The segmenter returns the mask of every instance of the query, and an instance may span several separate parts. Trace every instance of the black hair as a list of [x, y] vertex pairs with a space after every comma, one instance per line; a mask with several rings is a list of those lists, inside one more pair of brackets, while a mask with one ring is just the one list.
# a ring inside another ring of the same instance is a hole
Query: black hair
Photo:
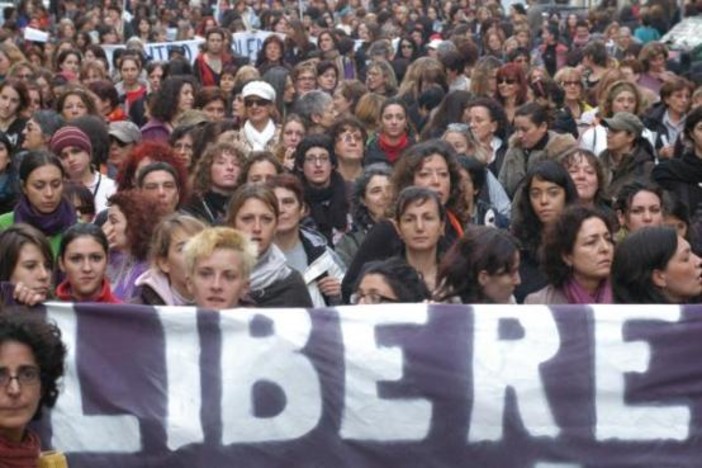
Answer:
[[376, 261], [368, 262], [364, 267], [354, 287], [354, 291], [357, 290], [361, 282], [366, 275], [374, 274], [382, 276], [388, 285], [393, 291], [399, 302], [408, 303], [413, 303], [422, 302], [430, 298], [431, 295], [426, 285], [418, 272], [403, 259], [396, 257], [380, 261]]
[[487, 177], [487, 167], [481, 162], [473, 156], [460, 155], [457, 158], [458, 163], [463, 169], [467, 171], [471, 179], [473, 187], [476, 192], [481, 192], [485, 184]]
[[31, 348], [33, 356], [39, 368], [41, 377], [41, 395], [39, 404], [32, 420], [38, 420], [41, 416], [42, 407], [50, 408], [54, 406], [59, 394], [58, 380], [64, 375], [64, 363], [67, 353], [67, 349], [61, 339], [61, 331], [56, 325], [45, 320], [39, 313], [25, 310], [19, 310], [13, 311], [5, 310], [0, 313], [0, 344], [11, 342], [19, 342]]
[[19, 170], [19, 176], [20, 180], [23, 184], [27, 182], [29, 177], [34, 170], [45, 165], [52, 165], [58, 168], [65, 180], [66, 176], [66, 173], [59, 159], [53, 154], [47, 151], [31, 150], [22, 159]]
[[312, 134], [304, 137], [297, 146], [295, 154], [295, 172], [302, 176], [303, 167], [307, 151], [316, 147], [327, 149], [333, 167], [337, 167], [337, 160], [332, 139], [327, 134]]
[[677, 251], [678, 239], [676, 231], [669, 227], [644, 227], [626, 237], [617, 247], [612, 264], [611, 277], [614, 299], [616, 303], [641, 304], [670, 303], [663, 293], [653, 282], [652, 276], [655, 270], [663, 270]]
[[99, 243], [107, 256], [109, 249], [109, 243], [105, 234], [99, 226], [89, 223], [77, 223], [70, 227], [64, 234], [61, 240], [58, 255], [59, 258], [63, 258], [69, 244], [78, 238], [83, 237], [91, 237]]

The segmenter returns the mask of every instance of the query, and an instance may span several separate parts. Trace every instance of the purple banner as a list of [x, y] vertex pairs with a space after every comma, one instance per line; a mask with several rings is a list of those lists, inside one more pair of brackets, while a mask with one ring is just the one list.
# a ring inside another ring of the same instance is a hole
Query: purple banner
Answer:
[[655, 306], [600, 306], [596, 307], [393, 305], [306, 310], [302, 309], [198, 311], [192, 308], [49, 304], [45, 313], [61, 327], [69, 352], [67, 373], [56, 409], [45, 415], [41, 429], [45, 444], [67, 453], [70, 467], [434, 467], [699, 466], [702, 459], [702, 338], [702, 311], [699, 307]]

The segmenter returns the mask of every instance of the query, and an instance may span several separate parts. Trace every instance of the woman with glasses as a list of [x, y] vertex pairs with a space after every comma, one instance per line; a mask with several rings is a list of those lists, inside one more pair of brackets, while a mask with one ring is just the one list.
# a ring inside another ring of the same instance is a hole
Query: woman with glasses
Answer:
[[338, 165], [337, 170], [344, 180], [346, 184], [347, 194], [350, 196], [355, 181], [361, 174], [363, 170], [363, 162], [365, 150], [365, 142], [367, 137], [365, 129], [360, 121], [354, 117], [338, 118], [330, 130], [330, 134], [334, 143], [334, 150], [338, 160]]
[[304, 138], [297, 147], [294, 172], [302, 179], [305, 192], [305, 202], [310, 211], [310, 217], [314, 222], [318, 231], [326, 238], [331, 246], [348, 230], [348, 215], [349, 207], [345, 183], [341, 175], [337, 172], [338, 162], [331, 138], [326, 135], [309, 135]]
[[[62, 465], [57, 464], [56, 454], [52, 455], [53, 463], [41, 455], [41, 444], [39, 436], [28, 427], [30, 422], [40, 419], [43, 408], [51, 408], [55, 405], [59, 392], [59, 381], [64, 373], [64, 366], [67, 350], [61, 339], [61, 333], [55, 324], [51, 324], [38, 315], [19, 311], [0, 313], [0, 408], [9, 410], [0, 411], [0, 459], [14, 466], [65, 466], [65, 458]], [[41, 457], [47, 460], [42, 463]]]
[[564, 67], [556, 73], [554, 80], [564, 91], [564, 106], [575, 120], [578, 130], [580, 136], [589, 125], [587, 122], [583, 121], [583, 114], [592, 110], [592, 107], [587, 103], [584, 89], [582, 73], [579, 69], [572, 67]]
[[387, 260], [370, 262], [364, 268], [354, 288], [354, 292], [350, 298], [350, 303], [355, 305], [396, 303], [417, 303], [426, 301], [432, 296], [418, 272], [403, 260], [399, 258], [392, 258]]
[[384, 60], [376, 60], [368, 67], [366, 75], [366, 86], [369, 92], [379, 94], [383, 96], [390, 97], [394, 96], [397, 92], [397, 88], [398, 86], [396, 76], [391, 64]]

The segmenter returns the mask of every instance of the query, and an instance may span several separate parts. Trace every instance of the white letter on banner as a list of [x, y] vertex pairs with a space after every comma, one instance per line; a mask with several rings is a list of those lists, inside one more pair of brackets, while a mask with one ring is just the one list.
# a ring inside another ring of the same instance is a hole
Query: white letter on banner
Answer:
[[[535, 306], [473, 305], [474, 325], [472, 358], [474, 395], [469, 434], [469, 442], [498, 441], [503, 438], [503, 416], [507, 388], [513, 388], [524, 427], [534, 436], [557, 437], [561, 430], [556, 424], [549, 406], [538, 367], [557, 353], [560, 343], [559, 333], [550, 309], [545, 306]], [[523, 336], [518, 339], [499, 339], [500, 323], [505, 320], [515, 321], [523, 330]]]
[[671, 405], [661, 406], [663, 402], [637, 403], [633, 406], [626, 404], [624, 373], [629, 372], [646, 372], [650, 361], [650, 348], [648, 343], [624, 341], [623, 328], [626, 322], [636, 320], [651, 320], [673, 322], [680, 321], [680, 306], [602, 305], [593, 306], [595, 322], [595, 392], [596, 420], [595, 435], [598, 440], [618, 439], [623, 440], [648, 440], [663, 439], [684, 440], [688, 438], [691, 416], [689, 407], [685, 405]]
[[83, 414], [81, 385], [77, 374], [76, 359], [77, 333], [77, 321], [75, 312], [71, 304], [48, 303], [47, 308], [48, 318], [56, 322], [62, 333], [62, 338], [68, 349], [66, 360], [66, 370], [63, 381], [63, 389], [55, 407], [51, 412], [52, 436], [51, 445], [67, 452], [100, 452], [135, 453], [141, 451], [141, 435], [138, 419], [131, 415], [93, 415], [87, 416]]
[[[222, 335], [221, 369], [222, 383], [222, 434], [223, 444], [289, 440], [301, 437], [316, 427], [322, 415], [321, 384], [316, 371], [309, 359], [300, 352], [309, 339], [312, 325], [308, 311], [301, 309], [257, 310], [251, 309], [238, 309], [234, 311], [222, 311], [220, 315]], [[254, 416], [253, 387], [259, 381], [273, 382], [281, 388], [285, 396], [285, 407], [280, 413], [272, 417], [258, 417]], [[272, 335], [258, 337], [251, 336], [250, 325], [256, 315], [272, 322]]]
[[379, 348], [376, 341], [376, 329], [380, 326], [405, 325], [425, 325], [428, 319], [427, 306], [422, 304], [410, 305], [397, 305], [341, 307], [337, 309], [340, 317], [344, 348], [346, 374], [345, 379], [345, 401], [340, 433], [342, 438], [350, 439], [382, 441], [420, 440], [426, 437], [430, 428], [432, 411], [431, 403], [424, 399], [412, 398], [391, 400], [380, 398], [378, 392], [378, 382], [398, 380], [402, 378], [403, 368], [403, 354], [401, 349], [394, 349], [387, 347]]
[[197, 312], [195, 307], [156, 307], [164, 331], [166, 348], [165, 350], [166, 360], [168, 403], [168, 409], [166, 425], [167, 439], [167, 445], [172, 451], [188, 444], [202, 442], [205, 437], [200, 419], [201, 399], [202, 392], [199, 360], [201, 352], [197, 323]]

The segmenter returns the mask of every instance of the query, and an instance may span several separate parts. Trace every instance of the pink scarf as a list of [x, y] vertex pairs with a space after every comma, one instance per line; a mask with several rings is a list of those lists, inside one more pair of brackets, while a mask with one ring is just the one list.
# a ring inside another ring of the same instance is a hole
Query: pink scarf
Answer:
[[36, 468], [40, 454], [40, 442], [38, 436], [31, 431], [27, 431], [26, 435], [22, 441], [18, 443], [12, 442], [0, 437], [0, 465], [4, 468]]
[[587, 290], [585, 290], [575, 279], [571, 278], [563, 285], [563, 290], [570, 304], [613, 304], [613, 297], [610, 280], [606, 280], [601, 282], [593, 297]]

